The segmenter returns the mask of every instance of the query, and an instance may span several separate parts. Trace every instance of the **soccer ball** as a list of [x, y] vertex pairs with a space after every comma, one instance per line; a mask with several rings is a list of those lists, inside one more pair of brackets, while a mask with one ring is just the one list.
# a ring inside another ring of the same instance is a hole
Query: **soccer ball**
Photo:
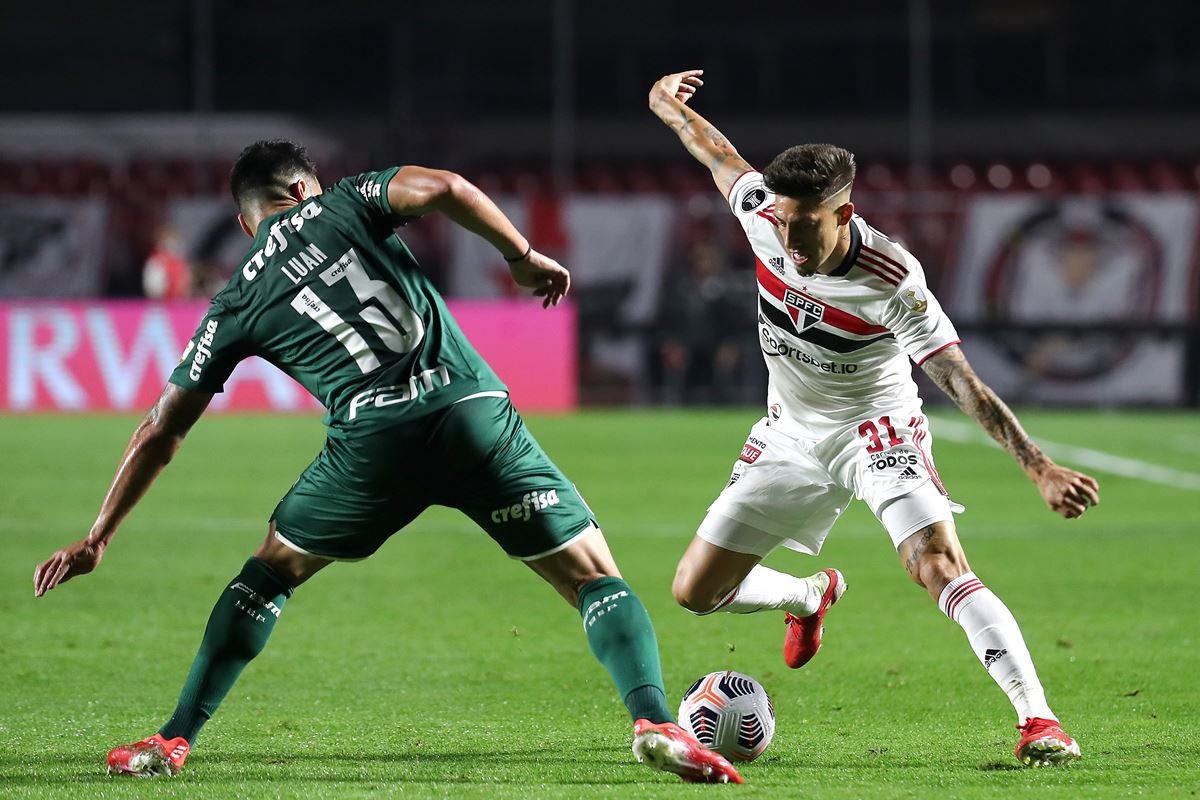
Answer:
[[775, 729], [775, 714], [772, 702], [762, 685], [747, 675], [732, 671], [712, 672], [698, 680], [684, 693], [678, 713], [679, 724], [705, 746], [734, 761], [750, 762], [761, 755], [772, 741]]

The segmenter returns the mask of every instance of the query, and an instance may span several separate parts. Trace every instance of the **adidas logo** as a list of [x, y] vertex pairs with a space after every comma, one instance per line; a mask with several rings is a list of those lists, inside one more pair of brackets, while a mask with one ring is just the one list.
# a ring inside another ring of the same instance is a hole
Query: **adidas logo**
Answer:
[[1001, 658], [1007, 654], [1007, 649], [990, 649], [990, 648], [985, 651], [984, 665], [986, 669], [990, 670], [990, 667]]
[[899, 478], [903, 480], [906, 479], [916, 479], [920, 478], [919, 474], [911, 467], [907, 467], [899, 474]]
[[773, 257], [769, 259], [771, 267], [781, 274], [783, 274], [783, 269], [784, 259], [781, 257]]

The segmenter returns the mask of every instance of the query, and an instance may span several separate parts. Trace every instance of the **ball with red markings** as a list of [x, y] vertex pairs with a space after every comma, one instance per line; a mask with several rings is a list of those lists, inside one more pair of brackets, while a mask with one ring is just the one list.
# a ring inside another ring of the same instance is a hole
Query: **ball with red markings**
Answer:
[[696, 737], [701, 744], [731, 760], [745, 762], [754, 760], [766, 750], [772, 740], [775, 729], [775, 712], [770, 698], [760, 683], [751, 677], [735, 671], [712, 672], [698, 680], [685, 692], [679, 709], [678, 718], [679, 725]]

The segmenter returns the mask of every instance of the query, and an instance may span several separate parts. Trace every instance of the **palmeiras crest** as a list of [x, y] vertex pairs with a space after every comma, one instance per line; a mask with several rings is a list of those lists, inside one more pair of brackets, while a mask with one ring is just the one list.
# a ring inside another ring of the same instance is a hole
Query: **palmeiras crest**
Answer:
[[804, 331], [821, 321], [823, 317], [825, 306], [817, 301], [792, 289], [787, 289], [784, 298], [785, 305], [797, 331]]

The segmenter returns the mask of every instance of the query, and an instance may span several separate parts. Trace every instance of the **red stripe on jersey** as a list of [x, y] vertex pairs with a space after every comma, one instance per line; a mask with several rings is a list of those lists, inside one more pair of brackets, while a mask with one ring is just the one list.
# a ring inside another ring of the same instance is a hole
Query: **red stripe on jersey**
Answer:
[[922, 357], [919, 361], [915, 362], [920, 366], [933, 356], [954, 345], [961, 344], [961, 340], [955, 340], [941, 346]]
[[889, 274], [885, 274], [877, 268], [860, 259], [856, 264], [858, 267], [880, 278], [886, 282], [894, 286], [898, 286], [901, 281]]
[[858, 317], [824, 303], [825, 309], [822, 321], [832, 326], [851, 333], [862, 335], [874, 335], [888, 333], [889, 329], [885, 327], [870, 324]]
[[[808, 295], [804, 295], [824, 307], [822, 322], [844, 331], [860, 335], [875, 335], [889, 333], [889, 328], [873, 325], [854, 315], [832, 306]], [[783, 302], [786, 292], [790, 287], [765, 266], [761, 260], [756, 258], [756, 271], [759, 284], [770, 294]]]
[[766, 207], [753, 213], [767, 221], [775, 227], [779, 227], [779, 222], [774, 214], [775, 204], [771, 204]]
[[882, 261], [895, 267], [903, 274], [907, 274], [908, 270], [904, 265], [879, 251], [863, 245], [861, 250]]
[[925, 444], [928, 433], [924, 426], [927, 421], [923, 416], [917, 419], [917, 425], [915, 426], [914, 441], [921, 455], [927, 471], [930, 475], [935, 485], [943, 495], [948, 497], [948, 493], [940, 477], [932, 458], [931, 451], [927, 451]]
[[756, 257], [756, 274], [758, 282], [764, 289], [773, 296], [782, 301], [788, 286], [773, 271], [766, 267], [762, 260]]
[[893, 276], [899, 280], [903, 280], [908, 271], [899, 269], [876, 258], [860, 252], [859, 257], [860, 262], [868, 263], [880, 270]]

